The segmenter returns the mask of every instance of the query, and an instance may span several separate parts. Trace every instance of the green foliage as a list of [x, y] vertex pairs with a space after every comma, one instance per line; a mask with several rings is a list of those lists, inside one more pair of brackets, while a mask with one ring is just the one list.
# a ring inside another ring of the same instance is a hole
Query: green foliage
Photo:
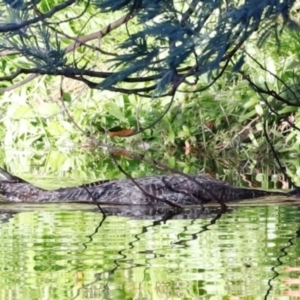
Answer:
[[[246, 42], [257, 30], [260, 35], [259, 44], [261, 45], [272, 32], [277, 32], [281, 25], [277, 21], [278, 15], [282, 17], [285, 23], [297, 25], [290, 17], [289, 12], [295, 1], [249, 1], [243, 2], [235, 1], [229, 5], [220, 0], [211, 2], [203, 1], [173, 1], [171, 5], [170, 1], [149, 1], [141, 3], [137, 1], [96, 0], [95, 5], [106, 12], [120, 10], [135, 12], [138, 23], [143, 26], [135, 33], [129, 34], [128, 39], [121, 43], [121, 48], [131, 49], [131, 55], [119, 56], [114, 59], [124, 66], [116, 73], [104, 80], [99, 86], [106, 88], [123, 80], [130, 75], [134, 75], [143, 69], [152, 71], [157, 74], [159, 91], [161, 93], [167, 89], [169, 82], [164, 80], [169, 72], [176, 70], [191, 61], [196, 71], [191, 74], [197, 77], [215, 71], [219, 74], [223, 67], [222, 63], [232, 50], [240, 44]], [[242, 68], [243, 61], [238, 59], [239, 63], [234, 65], [236, 72]], [[142, 58], [149, 67], [139, 64]], [[155, 63], [155, 70], [149, 66]]]
[[[94, 137], [97, 141], [125, 148], [189, 173], [194, 173], [202, 170], [219, 173], [220, 177], [245, 171], [251, 172], [256, 168], [263, 169], [265, 163], [270, 164], [273, 173], [274, 162], [263, 132], [264, 119], [268, 117], [268, 132], [277, 152], [282, 153], [282, 158], [294, 157], [299, 149], [299, 132], [285, 121], [290, 118], [295, 125], [300, 124], [298, 108], [280, 101], [269, 95], [264, 97], [250, 88], [244, 74], [248, 74], [258, 87], [266, 87], [298, 105], [298, 92], [299, 44], [298, 34], [290, 30], [292, 20], [286, 15], [294, 1], [270, 5], [270, 1], [236, 3], [230, 7], [225, 7], [223, 1], [207, 2], [199, 1], [189, 17], [182, 23], [182, 19], [189, 6], [188, 1], [175, 1], [175, 7], [167, 1], [148, 1], [139, 11], [135, 1], [95, 1], [91, 7], [80, 1], [70, 9], [59, 11], [52, 16], [48, 25], [38, 22], [28, 26], [27, 30], [18, 30], [2, 35], [2, 50], [17, 51], [2, 57], [0, 63], [1, 86], [5, 92], [0, 98], [1, 112], [0, 138], [2, 145], [0, 152], [0, 162], [19, 174], [39, 174], [58, 175], [85, 180], [122, 177], [105, 148], [99, 148], [88, 136]], [[122, 154], [117, 159], [120, 164], [134, 176], [144, 176], [158, 171], [151, 165], [128, 159]], [[19, 68], [27, 71], [12, 79], [14, 84], [32, 75], [37, 77], [19, 89], [10, 89], [10, 81], [2, 79], [12, 74]], [[108, 11], [122, 9], [134, 11], [135, 17], [121, 27], [116, 25], [122, 18], [121, 12], [108, 13]], [[115, 130], [147, 129], [137, 136], [117, 137], [110, 134]], [[42, 0], [37, 4], [38, 9], [45, 14], [62, 2]], [[288, 27], [282, 32], [279, 48], [275, 33], [267, 26], [272, 24], [280, 27], [285, 21]], [[2, 15], [3, 21], [7, 16], [25, 21], [22, 10], [18, 9]], [[289, 174], [298, 174], [298, 161], [286, 160]], [[84, 41], [80, 47], [76, 46], [75, 39], [89, 37], [90, 33], [98, 33], [99, 42], [95, 39]], [[268, 39], [258, 28], [264, 23], [271, 34]], [[253, 16], [245, 26], [241, 25], [246, 13]], [[167, 93], [175, 86], [178, 90], [173, 98]], [[220, 15], [211, 14], [216, 7], [220, 7]], [[107, 14], [99, 16], [99, 8], [104, 9]], [[241, 41], [245, 47], [233, 50]], [[32, 10], [27, 17], [31, 19], [35, 15]], [[261, 15], [263, 7], [266, 11], [263, 19]], [[258, 38], [265, 42], [257, 46]], [[26, 73], [30, 69], [36, 69], [33, 73]], [[183, 84], [176, 86], [184, 77]], [[168, 108], [166, 115], [158, 122]], [[191, 76], [186, 75], [192, 70]]]

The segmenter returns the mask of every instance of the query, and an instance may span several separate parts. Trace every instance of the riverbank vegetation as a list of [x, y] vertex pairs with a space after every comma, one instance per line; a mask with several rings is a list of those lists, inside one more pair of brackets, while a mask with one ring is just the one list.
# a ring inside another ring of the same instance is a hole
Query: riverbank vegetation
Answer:
[[[296, 184], [300, 185], [300, 163], [298, 158], [300, 139], [300, 115], [298, 111], [300, 46], [299, 30], [297, 26], [297, 10], [290, 2], [289, 19], [282, 12], [273, 10], [266, 0], [266, 11], [260, 21], [270, 26], [268, 31], [259, 30], [249, 23], [247, 31], [242, 31], [235, 42], [226, 30], [218, 31], [220, 42], [208, 40], [206, 46], [198, 41], [199, 37], [191, 36], [189, 40], [194, 42], [194, 49], [185, 44], [187, 32], [179, 32], [173, 37], [169, 30], [174, 25], [170, 19], [165, 19], [166, 33], [161, 32], [164, 18], [171, 14], [160, 14], [160, 19], [141, 21], [143, 8], [124, 7], [123, 11], [118, 10], [119, 1], [115, 1], [114, 13], [110, 11], [109, 1], [96, 1], [94, 6], [83, 2], [74, 4], [68, 9], [59, 11], [50, 18], [20, 29], [7, 31], [2, 37], [0, 73], [1, 90], [0, 151], [0, 164], [17, 174], [23, 176], [43, 174], [52, 177], [61, 176], [88, 181], [100, 178], [113, 178], [126, 176], [116, 167], [116, 161], [134, 177], [145, 176], [157, 172], [155, 164], [146, 163], [144, 157], [188, 173], [194, 173], [203, 170], [224, 179], [237, 181], [240, 173], [253, 173], [264, 188], [269, 186], [269, 176], [278, 175], [273, 181], [281, 180], [284, 187], [290, 187], [287, 179], [278, 177], [281, 171], [274, 158], [273, 148], [280, 158], [285, 170]], [[64, 3], [43, 0], [35, 4], [28, 4], [27, 18], [39, 17]], [[25, 20], [24, 2], [14, 1], [18, 7], [5, 6], [9, 11], [1, 18]], [[213, 26], [219, 30], [222, 23], [215, 13], [209, 16], [215, 24], [202, 28], [201, 34], [209, 33]], [[244, 6], [236, 1], [231, 10], [221, 5], [223, 12], [237, 12]], [[169, 52], [164, 44], [171, 35], [175, 40]], [[127, 151], [131, 151], [142, 156], [142, 161], [131, 159]], [[187, 2], [177, 1], [183, 11], [188, 11]], [[191, 19], [203, 15], [190, 13]], [[196, 23], [191, 22], [188, 29], [193, 30]], [[99, 13], [100, 9], [108, 9], [105, 14]], [[221, 51], [220, 57], [216, 57], [217, 49]], [[104, 146], [112, 144], [113, 150]], [[206, 67], [200, 70], [204, 63], [206, 59]], [[160, 29], [161, 39], [157, 38]], [[233, 14], [228, 20], [234, 20]], [[76, 43], [80, 39], [81, 47]]]

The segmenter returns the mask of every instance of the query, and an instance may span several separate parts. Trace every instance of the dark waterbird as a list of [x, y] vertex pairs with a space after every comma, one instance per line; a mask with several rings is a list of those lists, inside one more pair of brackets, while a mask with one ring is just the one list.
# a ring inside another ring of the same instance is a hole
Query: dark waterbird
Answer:
[[106, 181], [100, 181], [76, 187], [63, 188], [50, 191], [36, 187], [30, 183], [10, 174], [6, 171], [0, 168], [0, 192], [2, 196], [2, 202], [26, 202], [31, 203], [52, 202], [75, 202], [92, 203], [96, 201], [100, 204], [121, 205], [165, 205], [169, 203], [176, 205], [197, 205], [214, 201], [221, 201], [225, 203], [235, 201], [246, 199], [250, 199], [273, 195], [299, 195], [299, 190], [296, 189], [289, 193], [268, 191], [256, 189], [240, 188], [234, 187], [222, 181], [217, 180], [203, 174], [186, 176], [180, 175], [162, 175], [145, 177], [136, 179], [134, 183], [131, 179], [125, 179]]

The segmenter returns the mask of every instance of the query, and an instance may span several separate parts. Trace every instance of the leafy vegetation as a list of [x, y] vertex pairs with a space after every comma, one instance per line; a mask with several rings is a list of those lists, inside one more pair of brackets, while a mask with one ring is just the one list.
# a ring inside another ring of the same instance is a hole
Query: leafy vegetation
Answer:
[[[209, 6], [202, 1], [196, 1], [197, 5], [206, 5], [204, 9], [190, 11], [189, 1], [176, 1], [176, 7], [166, 7], [167, 2], [161, 1], [135, 8], [136, 1], [126, 1], [127, 7], [122, 6], [123, 1], [95, 1], [94, 6], [84, 2], [67, 1], [63, 2], [43, 0], [35, 3], [16, 1], [12, 4], [6, 3], [2, 16], [1, 59], [0, 69], [1, 95], [0, 163], [21, 176], [43, 174], [81, 179], [89, 181], [98, 178], [112, 178], [125, 176], [115, 166], [110, 154], [118, 155], [118, 162], [135, 177], [158, 172], [153, 165], [129, 159], [126, 151], [112, 151], [107, 145], [132, 151], [188, 173], [195, 173], [203, 169], [224, 179], [231, 179], [241, 172], [255, 173], [262, 182], [261, 173], [275, 174], [279, 172], [264, 131], [264, 123], [275, 151], [279, 153], [287, 171], [296, 183], [300, 185], [300, 165], [297, 155], [300, 141], [299, 134], [298, 92], [299, 45], [297, 8], [293, 1], [279, 2], [273, 6], [267, 1], [261, 1], [258, 9], [255, 1], [243, 3], [236, 1], [225, 7], [223, 1], [215, 1]], [[242, 29], [243, 12], [247, 10], [252, 17]], [[65, 5], [66, 9], [56, 11], [50, 18], [42, 19], [46, 14]], [[168, 51], [170, 35], [174, 40], [174, 50]], [[205, 11], [209, 14], [209, 27], [202, 15]], [[265, 10], [258, 20], [257, 10]], [[187, 12], [191, 13], [183, 23], [183, 18]], [[269, 31], [259, 30], [266, 24]], [[37, 22], [22, 24], [35, 18]], [[211, 38], [210, 33], [215, 30], [217, 35]], [[281, 28], [280, 45], [277, 33]], [[219, 6], [221, 14], [214, 13]], [[104, 17], [99, 8], [106, 12]]]

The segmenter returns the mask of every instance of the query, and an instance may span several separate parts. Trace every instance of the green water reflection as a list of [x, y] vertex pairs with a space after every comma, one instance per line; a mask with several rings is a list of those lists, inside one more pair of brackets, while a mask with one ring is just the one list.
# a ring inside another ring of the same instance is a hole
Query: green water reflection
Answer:
[[47, 209], [27, 208], [16, 213], [6, 208], [2, 210], [0, 228], [0, 299], [6, 300], [31, 299], [226, 299], [271, 299], [291, 295], [300, 295], [299, 281], [300, 265], [300, 211], [298, 206], [286, 205], [237, 207], [217, 220], [214, 219], [216, 209], [207, 211], [196, 219], [191, 218], [195, 213], [186, 213], [187, 220], [176, 216], [170, 220], [160, 222], [158, 217], [149, 216], [144, 220], [136, 217], [108, 216], [104, 221], [102, 215], [96, 211], [89, 211], [92, 207], [82, 210], [62, 210], [59, 205]]

